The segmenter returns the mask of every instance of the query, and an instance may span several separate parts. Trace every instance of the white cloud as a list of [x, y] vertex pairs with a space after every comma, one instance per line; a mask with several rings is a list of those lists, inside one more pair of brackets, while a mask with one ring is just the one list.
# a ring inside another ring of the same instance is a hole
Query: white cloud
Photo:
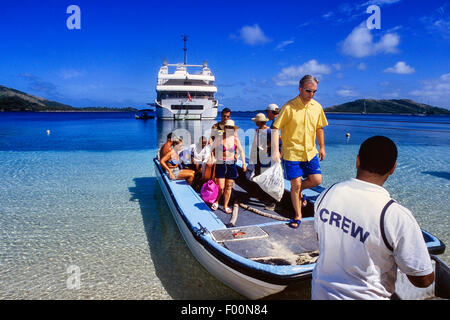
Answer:
[[378, 5], [379, 6], [387, 4], [392, 4], [402, 1], [400, 0], [370, 0], [360, 6]]
[[444, 74], [440, 76], [440, 79], [443, 81], [450, 81], [450, 73], [446, 73], [448, 74]]
[[72, 69], [64, 69], [63, 71], [62, 69], [60, 73], [64, 80], [80, 77], [84, 75], [84, 72]]
[[414, 90], [409, 93], [414, 96], [419, 97], [428, 101], [438, 102], [441, 106], [449, 108], [450, 94], [450, 72], [442, 75], [437, 79], [422, 81], [419, 89]]
[[334, 24], [339, 24], [346, 23], [350, 21], [362, 18], [362, 19], [366, 20], [368, 16], [366, 10], [370, 5], [376, 5], [381, 7], [386, 5], [390, 5], [402, 1], [400, 0], [370, 0], [363, 3], [359, 3], [359, 1], [346, 1], [338, 5], [335, 11], [331, 11], [324, 13], [321, 17], [326, 20]]
[[396, 63], [394, 67], [390, 67], [384, 70], [383, 72], [393, 73], [400, 74], [410, 74], [415, 72], [415, 70], [413, 67], [409, 66], [404, 62], [402, 61], [400, 61]]
[[284, 51], [284, 48], [289, 45], [294, 43], [294, 40], [285, 40], [287, 41], [283, 41], [276, 46], [274, 50], [279, 51]]
[[352, 30], [352, 31], [346, 38], [343, 42], [341, 48], [343, 53], [352, 56], [360, 58], [381, 53], [394, 53], [398, 52], [397, 47], [400, 41], [400, 37], [395, 33], [388, 33], [383, 36], [380, 41], [375, 43], [373, 40], [373, 37], [370, 31], [366, 26], [364, 22]]
[[367, 69], [367, 67], [365, 63], [360, 63], [357, 67], [358, 70], [362, 70], [362, 71]]
[[231, 35], [232, 38], [239, 38], [241, 40], [245, 43], [249, 45], [259, 45], [267, 43], [272, 41], [272, 39], [268, 38], [261, 29], [258, 24], [254, 24], [253, 26], [243, 26], [239, 31], [239, 36], [237, 37], [235, 35]]
[[400, 98], [400, 93], [398, 91], [394, 91], [392, 92], [382, 93], [381, 96], [387, 99], [391, 99]]
[[450, 40], [450, 17], [448, 13], [450, 10], [450, 3], [445, 3], [445, 4], [433, 11], [433, 13], [427, 16], [422, 17], [418, 19], [425, 27], [429, 33], [434, 35], [437, 34], [441, 36], [446, 40]]
[[336, 91], [337, 94], [343, 97], [354, 97], [358, 96], [358, 93], [355, 91], [351, 89], [341, 89]]
[[331, 69], [328, 65], [324, 64], [319, 64], [315, 58], [301, 65], [297, 66], [293, 65], [282, 69], [280, 73], [274, 79], [275, 83], [279, 86], [298, 85], [299, 81], [304, 75], [309, 74], [319, 78], [323, 75], [331, 73]]
[[338, 71], [340, 71], [342, 69], [342, 65], [340, 63], [337, 63], [333, 64], [333, 67]]

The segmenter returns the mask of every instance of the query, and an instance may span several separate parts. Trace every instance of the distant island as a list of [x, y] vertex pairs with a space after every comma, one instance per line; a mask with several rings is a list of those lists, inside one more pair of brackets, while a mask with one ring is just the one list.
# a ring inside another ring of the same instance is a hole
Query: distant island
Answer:
[[435, 107], [417, 102], [407, 99], [394, 99], [386, 100], [364, 99], [361, 99], [326, 108], [324, 108], [325, 113], [334, 113], [373, 114], [446, 114], [450, 114], [450, 110], [443, 108]]
[[0, 112], [11, 111], [48, 112], [109, 112], [113, 111], [120, 112], [133, 112], [139, 110], [134, 108], [119, 108], [97, 107], [93, 107], [77, 108], [64, 104], [28, 94], [15, 89], [10, 88], [0, 85]]

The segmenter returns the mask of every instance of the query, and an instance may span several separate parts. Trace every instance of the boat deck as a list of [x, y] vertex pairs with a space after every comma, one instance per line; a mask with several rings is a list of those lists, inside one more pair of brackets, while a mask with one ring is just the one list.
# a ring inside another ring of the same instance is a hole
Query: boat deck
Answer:
[[[274, 210], [268, 210], [264, 207], [271, 203], [271, 198], [254, 183], [246, 179], [244, 174], [240, 171], [240, 177], [236, 181], [230, 202], [230, 208], [234, 202], [238, 211], [234, 225], [229, 223], [236, 215], [236, 211], [231, 215], [224, 212], [221, 205], [214, 213], [227, 227], [226, 229], [211, 231], [213, 239], [232, 252], [249, 259], [263, 263], [278, 265], [301, 265], [316, 262], [318, 255], [318, 241], [314, 230], [313, 211], [313, 203], [309, 202], [303, 210], [303, 218], [301, 226], [296, 230], [288, 226], [289, 219], [293, 217], [293, 208], [291, 203], [289, 191], [285, 191], [283, 198], [276, 206]], [[311, 200], [319, 194], [311, 190], [309, 194]], [[250, 207], [250, 210], [237, 205], [240, 203]], [[256, 209], [260, 214], [250, 211]]]
[[[269, 225], [227, 229], [227, 234], [223, 238], [224, 232], [212, 231], [213, 235], [217, 242], [222, 242], [224, 247], [233, 252], [245, 258], [265, 263], [280, 265], [300, 265], [310, 263], [314, 258], [318, 257], [318, 244], [314, 234], [313, 220], [302, 222], [302, 227], [298, 229], [293, 229], [287, 226], [286, 223], [278, 223]], [[251, 235], [256, 234], [247, 238], [236, 239], [235, 236], [243, 233]]]

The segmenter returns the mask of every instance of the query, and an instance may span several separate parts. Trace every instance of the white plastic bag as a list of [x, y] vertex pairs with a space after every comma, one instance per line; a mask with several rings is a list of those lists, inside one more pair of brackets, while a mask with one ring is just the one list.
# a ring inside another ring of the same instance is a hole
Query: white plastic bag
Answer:
[[284, 180], [283, 171], [282, 167], [281, 162], [277, 162], [261, 174], [253, 178], [253, 181], [259, 185], [265, 192], [272, 196], [275, 200], [280, 201], [282, 198], [284, 191]]

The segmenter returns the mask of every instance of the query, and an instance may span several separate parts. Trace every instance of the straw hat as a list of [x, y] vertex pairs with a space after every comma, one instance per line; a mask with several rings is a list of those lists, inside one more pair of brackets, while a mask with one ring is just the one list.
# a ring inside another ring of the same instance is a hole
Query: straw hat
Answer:
[[234, 121], [230, 119], [229, 119], [225, 121], [223, 125], [225, 127], [234, 127], [236, 129], [240, 128], [239, 127], [235, 125]]
[[267, 119], [266, 116], [262, 113], [258, 113], [255, 117], [251, 119], [252, 121], [257, 122], [265, 122], [269, 121], [268, 117]]

